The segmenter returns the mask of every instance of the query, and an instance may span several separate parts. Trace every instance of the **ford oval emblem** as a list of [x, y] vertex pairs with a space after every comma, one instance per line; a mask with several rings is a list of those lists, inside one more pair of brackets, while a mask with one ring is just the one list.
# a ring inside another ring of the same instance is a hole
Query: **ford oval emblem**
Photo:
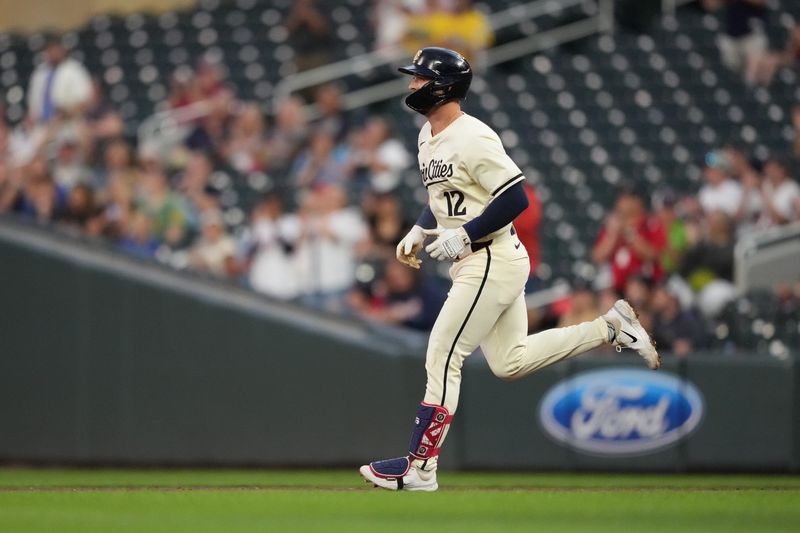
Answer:
[[648, 453], [672, 444], [691, 433], [702, 420], [704, 406], [701, 394], [694, 385], [672, 374], [631, 368], [616, 368], [583, 372], [556, 385], [545, 394], [539, 406], [540, 424], [549, 435], [559, 442], [588, 453], [603, 455], [626, 455]]

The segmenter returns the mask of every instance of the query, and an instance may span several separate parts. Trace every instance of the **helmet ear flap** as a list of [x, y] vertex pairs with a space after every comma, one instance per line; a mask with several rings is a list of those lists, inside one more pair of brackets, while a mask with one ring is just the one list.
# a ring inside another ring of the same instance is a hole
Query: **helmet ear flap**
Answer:
[[433, 79], [406, 97], [405, 102], [408, 107], [417, 112], [426, 115], [436, 107], [447, 101], [465, 98], [466, 88], [459, 90], [458, 84], [452, 80], [444, 79]]

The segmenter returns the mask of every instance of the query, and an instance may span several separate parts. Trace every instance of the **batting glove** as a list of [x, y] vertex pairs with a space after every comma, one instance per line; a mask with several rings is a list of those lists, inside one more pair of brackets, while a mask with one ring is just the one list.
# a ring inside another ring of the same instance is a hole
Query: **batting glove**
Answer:
[[416, 269], [420, 269], [421, 260], [416, 257], [416, 255], [422, 247], [426, 236], [422, 227], [414, 225], [408, 233], [398, 244], [396, 250], [396, 258], [402, 263]]
[[448, 229], [442, 230], [438, 229], [430, 230], [424, 230], [426, 236], [437, 236], [436, 240], [427, 246], [426, 250], [432, 258], [440, 261], [453, 260], [462, 257], [471, 241], [463, 227], [455, 229]]

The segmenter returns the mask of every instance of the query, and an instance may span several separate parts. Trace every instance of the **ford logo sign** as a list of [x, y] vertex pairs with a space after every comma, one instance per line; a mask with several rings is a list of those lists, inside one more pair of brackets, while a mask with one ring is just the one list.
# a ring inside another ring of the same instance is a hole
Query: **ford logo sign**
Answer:
[[703, 399], [697, 388], [689, 382], [669, 373], [627, 368], [616, 368], [583, 372], [554, 386], [544, 396], [539, 407], [540, 422], [547, 433], [559, 442], [588, 453], [603, 455], [626, 455], [648, 453], [672, 444], [691, 433], [700, 423], [703, 413]]

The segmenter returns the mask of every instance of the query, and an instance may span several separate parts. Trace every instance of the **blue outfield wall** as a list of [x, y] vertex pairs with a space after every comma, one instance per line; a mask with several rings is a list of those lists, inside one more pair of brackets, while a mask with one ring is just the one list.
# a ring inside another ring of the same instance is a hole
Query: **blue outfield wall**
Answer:
[[[356, 466], [367, 460], [404, 454], [415, 410], [424, 388], [424, 339], [275, 302], [230, 285], [177, 273], [158, 265], [137, 262], [90, 243], [3, 218], [0, 222], [0, 428], [0, 460], [58, 463], [305, 466]], [[442, 465], [451, 468], [690, 471], [695, 470], [800, 471], [800, 370], [795, 360], [700, 355], [684, 360], [667, 358], [661, 372], [647, 371], [636, 357], [583, 356], [549, 368], [522, 381], [507, 383], [494, 377], [478, 353], [465, 364], [461, 404], [443, 452]]]

